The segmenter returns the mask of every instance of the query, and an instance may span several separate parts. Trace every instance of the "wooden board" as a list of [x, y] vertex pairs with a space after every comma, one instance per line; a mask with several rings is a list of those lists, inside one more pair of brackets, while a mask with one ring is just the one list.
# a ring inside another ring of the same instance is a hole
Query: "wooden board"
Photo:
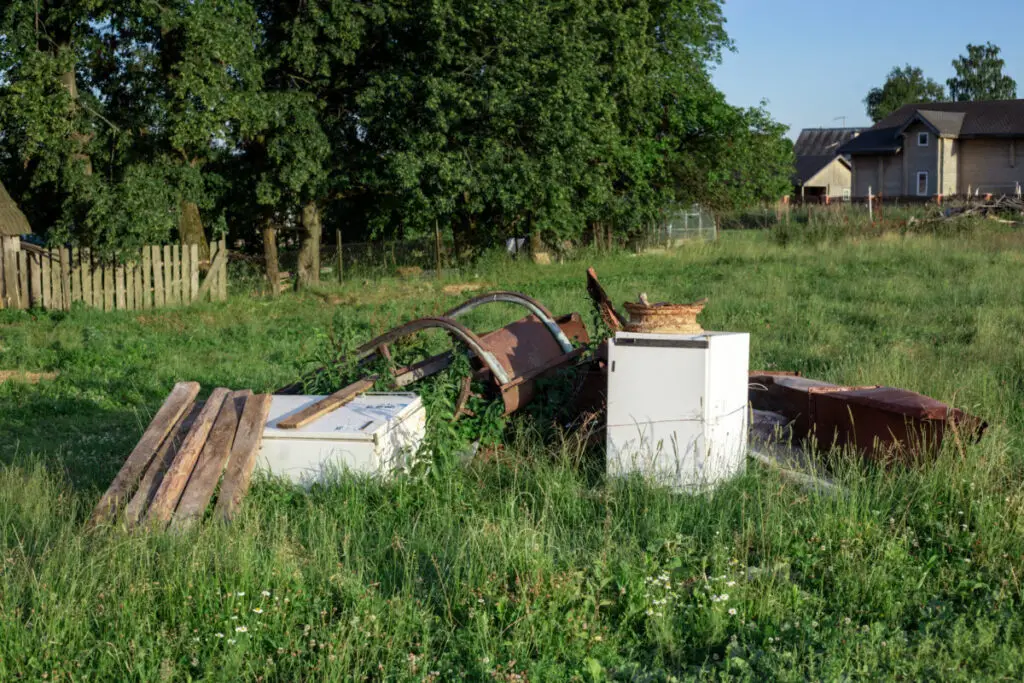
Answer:
[[278, 422], [277, 427], [283, 429], [293, 429], [301, 427], [324, 415], [345, 405], [361, 394], [371, 389], [376, 381], [373, 377], [359, 380]]
[[61, 266], [58, 249], [51, 249], [48, 251], [50, 258], [51, 290], [52, 300], [50, 308], [56, 310], [63, 307], [63, 303], [61, 277]]
[[144, 308], [144, 303], [145, 291], [142, 282], [142, 269], [137, 262], [133, 264], [133, 278], [135, 294], [135, 302], [134, 307], [136, 311]]
[[175, 303], [173, 275], [172, 253], [170, 245], [163, 245], [163, 266], [164, 288], [164, 304], [169, 306]]
[[181, 272], [181, 298], [184, 304], [188, 304], [191, 300], [191, 293], [190, 289], [191, 277], [191, 263], [189, 245], [182, 245]]
[[182, 249], [181, 245], [174, 245], [174, 249], [176, 257], [175, 266], [175, 277], [177, 285], [176, 292], [176, 301], [179, 303], [188, 303], [187, 289], [187, 285], [183, 277], [183, 271], [184, 269]]
[[103, 306], [103, 293], [102, 270], [101, 262], [97, 258], [92, 265], [92, 294], [93, 306], [98, 309], [102, 310]]
[[11, 308], [21, 308], [21, 299], [19, 291], [19, 278], [17, 268], [17, 252], [11, 251], [2, 251], [3, 263], [3, 274], [6, 300], [5, 305]]
[[214, 511], [214, 518], [229, 522], [238, 512], [242, 499], [247, 493], [262, 441], [263, 433], [273, 398], [268, 394], [260, 394], [251, 397], [247, 400], [241, 417]]
[[36, 252], [29, 255], [30, 265], [31, 295], [31, 305], [34, 307], [43, 307], [42, 288], [42, 256]]
[[127, 306], [125, 269], [123, 265], [117, 265], [115, 269], [115, 278], [116, 308], [119, 310], [125, 310]]
[[80, 251], [80, 259], [79, 263], [82, 293], [82, 301], [87, 306], [92, 306], [92, 284], [91, 255], [89, 250], [84, 249]]
[[189, 260], [191, 265], [190, 297], [190, 301], [194, 301], [198, 298], [199, 284], [199, 278], [200, 274], [199, 270], [198, 245], [192, 244], [188, 246], [190, 254]]
[[41, 252], [38, 256], [40, 260], [41, 298], [41, 306], [45, 308], [50, 308], [53, 302], [51, 288], [51, 264], [48, 252]]
[[171, 522], [171, 528], [182, 529], [190, 527], [202, 518], [228, 461], [245, 404], [252, 395], [250, 390], [232, 392], [224, 402], [179, 501]]
[[208, 272], [198, 291], [197, 300], [202, 301], [209, 294], [210, 300], [214, 300], [216, 290], [212, 289], [214, 282], [214, 276], [223, 261], [226, 257], [225, 253], [219, 252], [213, 257], [210, 270]]
[[30, 299], [28, 259], [28, 253], [20, 249], [17, 254], [21, 303], [21, 308], [30, 308]]
[[114, 295], [115, 291], [114, 278], [114, 267], [111, 265], [105, 265], [103, 269], [103, 311], [111, 311], [114, 307]]
[[71, 264], [70, 277], [70, 287], [71, 303], [82, 301], [82, 290], [80, 269], [78, 265], [79, 261], [79, 250], [75, 248], [70, 251]]
[[69, 311], [71, 307], [71, 272], [70, 268], [71, 262], [69, 249], [63, 247], [59, 249], [61, 281], [61, 298], [62, 308]]
[[153, 307], [156, 308], [164, 306], [165, 302], [163, 278], [163, 270], [161, 252], [160, 246], [151, 246], [152, 258], [153, 292], [154, 292], [153, 301]]
[[148, 247], [143, 247], [142, 254], [142, 267], [141, 271], [142, 291], [142, 309], [149, 309], [152, 305], [152, 273], [151, 260], [150, 256], [151, 252]]
[[220, 241], [220, 251], [223, 255], [222, 263], [218, 277], [218, 292], [220, 301], [227, 301], [227, 269], [228, 253], [226, 243], [226, 239], [222, 238]]
[[125, 508], [125, 520], [129, 528], [136, 526], [142, 519], [162, 481], [165, 473], [173, 460], [204, 404], [200, 401], [193, 404], [190, 410], [182, 414], [156, 453], [140, 482], [134, 495]]
[[216, 388], [211, 393], [166, 473], [146, 515], [146, 522], [158, 528], [164, 527], [170, 520], [177, 505], [222, 405], [230, 392], [224, 388]]
[[161, 445], [181, 416], [186, 413], [198, 394], [201, 386], [195, 382], [178, 382], [154, 417], [110, 486], [97, 504], [90, 519], [90, 524], [94, 525], [113, 519], [121, 503], [132, 492], [144, 471]]

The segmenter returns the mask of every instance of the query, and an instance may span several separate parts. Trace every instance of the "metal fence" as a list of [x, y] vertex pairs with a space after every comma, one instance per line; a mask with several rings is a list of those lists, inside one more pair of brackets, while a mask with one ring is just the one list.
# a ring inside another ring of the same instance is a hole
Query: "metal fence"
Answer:
[[691, 240], [712, 241], [717, 240], [717, 223], [713, 214], [699, 206], [695, 205], [690, 207], [677, 207], [666, 210], [663, 220], [653, 225], [643, 236], [640, 246], [644, 248], [667, 248], [679, 246]]

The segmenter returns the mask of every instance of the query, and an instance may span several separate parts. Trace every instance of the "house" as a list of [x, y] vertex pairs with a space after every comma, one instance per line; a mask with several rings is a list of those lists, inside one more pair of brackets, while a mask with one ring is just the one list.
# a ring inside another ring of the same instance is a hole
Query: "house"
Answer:
[[968, 194], [1015, 194], [1024, 180], [1024, 165], [1018, 160], [1019, 150], [1024, 149], [1024, 100], [928, 103], [904, 106], [842, 146], [839, 151], [852, 159], [852, 196], [865, 199], [869, 193], [890, 197], [929, 199]]
[[803, 200], [816, 199], [822, 202], [825, 198], [834, 199], [849, 199], [851, 190], [851, 173], [849, 160], [841, 155], [838, 150], [843, 144], [857, 136], [862, 129], [858, 128], [811, 128], [802, 130], [794, 146], [794, 152], [796, 159], [794, 181], [795, 195]]

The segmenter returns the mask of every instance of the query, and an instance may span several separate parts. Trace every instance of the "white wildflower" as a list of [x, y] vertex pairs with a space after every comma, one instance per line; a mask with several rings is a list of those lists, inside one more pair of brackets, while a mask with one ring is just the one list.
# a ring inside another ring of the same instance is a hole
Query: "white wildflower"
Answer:
[[254, 608], [252, 611], [257, 614], [262, 614], [264, 610], [260, 608]]
[[224, 638], [224, 634], [219, 632], [218, 632], [213, 635], [218, 638]]
[[235, 627], [235, 632], [240, 633], [244, 633], [248, 632], [248, 628], [245, 626], [237, 626], [239, 627]]
[[737, 612], [737, 609], [735, 608], [730, 608], [728, 611], [729, 615], [732, 616], [736, 616]]
[[239, 597], [243, 597], [245, 596], [245, 592], [238, 592], [235, 594]]
[[264, 597], [269, 597], [271, 596], [271, 592], [267, 590], [263, 590], [260, 594]]

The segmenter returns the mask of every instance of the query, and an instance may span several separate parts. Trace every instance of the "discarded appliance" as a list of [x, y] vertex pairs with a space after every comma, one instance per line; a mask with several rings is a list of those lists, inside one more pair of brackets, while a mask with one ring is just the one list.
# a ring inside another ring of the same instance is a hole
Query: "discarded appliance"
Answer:
[[618, 332], [610, 342], [608, 355], [607, 470], [609, 475], [616, 476], [637, 472], [657, 483], [683, 490], [697, 490], [712, 486], [742, 471], [745, 465], [748, 423], [747, 396], [749, 352], [749, 335], [745, 333], [707, 332], [696, 335], [657, 334]]
[[749, 400], [754, 409], [774, 412], [790, 418], [793, 438], [799, 440], [813, 438], [823, 451], [839, 447], [852, 447], [867, 457], [881, 462], [898, 461], [910, 463], [933, 458], [937, 455], [945, 438], [952, 433], [965, 442], [975, 442], [982, 437], [987, 426], [985, 421], [932, 398], [907, 390], [881, 386], [853, 387], [840, 386], [791, 374], [754, 372], [750, 376]]
[[262, 447], [256, 466], [257, 470], [289, 479], [296, 484], [308, 485], [322, 479], [333, 472], [348, 471], [386, 477], [396, 470], [408, 465], [410, 456], [415, 454], [425, 435], [426, 416], [421, 400], [415, 393], [366, 393], [297, 427], [283, 428], [280, 423], [320, 401], [325, 397], [294, 395], [273, 397], [263, 437]]
[[[450, 310], [442, 316], [420, 318], [395, 328], [357, 348], [353, 360], [364, 363], [377, 356], [390, 357], [389, 344], [427, 329], [442, 329], [465, 346], [483, 378], [491, 383], [494, 393], [502, 397], [506, 414], [514, 412], [528, 403], [533, 397], [536, 380], [540, 377], [578, 362], [590, 338], [579, 314], [574, 313], [556, 318], [539, 302], [521, 293], [500, 291], [477, 296]], [[531, 315], [479, 336], [456, 319], [483, 305], [492, 303], [507, 303], [525, 307]], [[395, 388], [402, 388], [444, 370], [451, 364], [453, 358], [450, 352], [431, 357], [408, 367], [397, 368], [391, 380]], [[276, 394], [289, 395], [302, 393], [305, 382], [301, 381], [279, 389]], [[335, 394], [351, 395], [357, 385], [349, 385]]]

